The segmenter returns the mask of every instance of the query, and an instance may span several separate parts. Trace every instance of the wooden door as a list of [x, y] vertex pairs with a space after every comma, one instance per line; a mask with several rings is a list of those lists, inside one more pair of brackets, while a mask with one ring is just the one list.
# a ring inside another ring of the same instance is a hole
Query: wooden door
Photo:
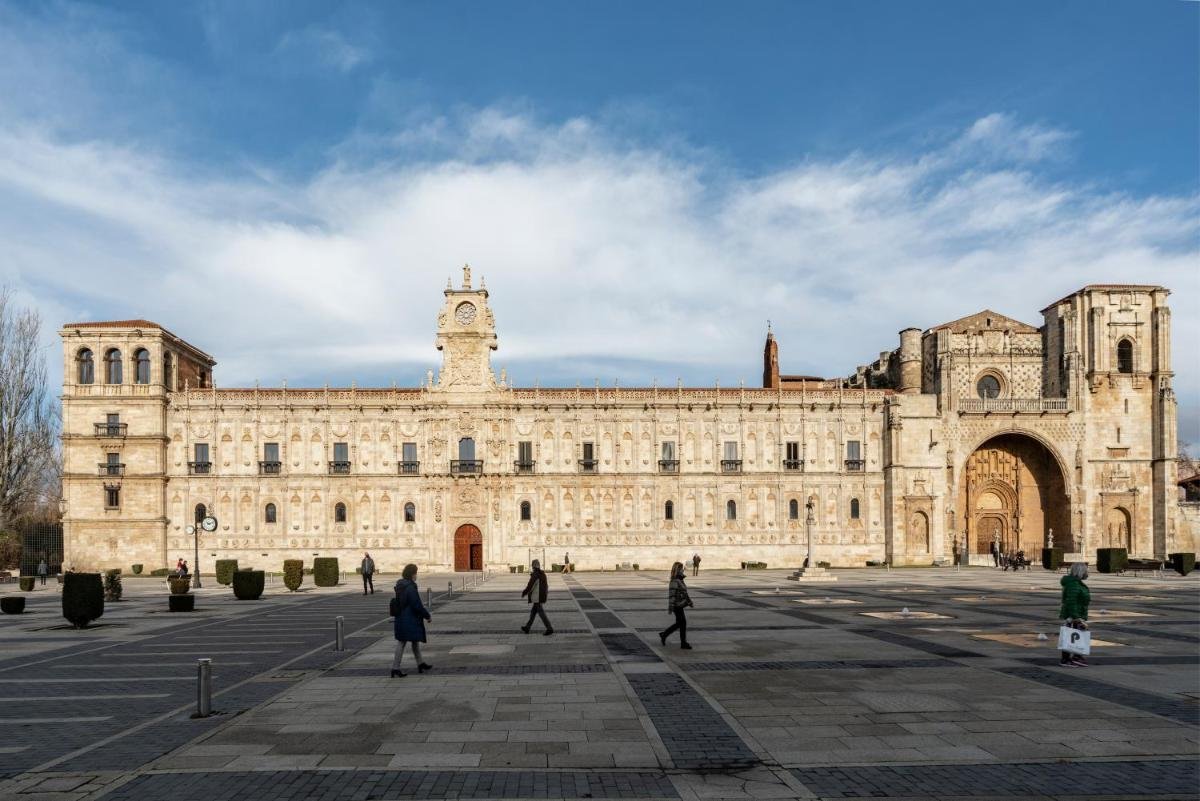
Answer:
[[454, 540], [454, 568], [456, 572], [462, 572], [482, 569], [482, 533], [475, 525], [465, 524], [456, 529]]

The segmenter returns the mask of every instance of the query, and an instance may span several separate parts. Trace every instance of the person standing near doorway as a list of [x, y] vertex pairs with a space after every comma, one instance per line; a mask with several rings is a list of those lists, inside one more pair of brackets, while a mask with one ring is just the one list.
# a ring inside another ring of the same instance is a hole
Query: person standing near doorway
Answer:
[[394, 619], [394, 636], [397, 641], [391, 671], [391, 677], [403, 677], [407, 675], [401, 671], [401, 662], [406, 646], [411, 645], [413, 655], [418, 664], [418, 672], [423, 673], [430, 670], [432, 666], [424, 662], [421, 655], [420, 643], [426, 643], [426, 634], [424, 622], [431, 620], [431, 615], [421, 601], [419, 590], [415, 580], [419, 568], [414, 564], [409, 564], [404, 567], [401, 578], [394, 587], [396, 597], [392, 599], [390, 611]]
[[44, 558], [40, 560], [40, 561], [37, 567], [37, 573], [40, 578], [40, 582], [42, 586], [46, 586], [48, 571], [48, 565]]
[[993, 567], [999, 567], [999, 558], [1000, 550], [998, 541], [994, 539], [990, 545], [990, 553], [993, 560]]
[[686, 570], [682, 562], [675, 562], [672, 567], [668, 599], [668, 611], [674, 615], [675, 621], [672, 625], [659, 634], [660, 640], [665, 648], [667, 638], [678, 629], [682, 649], [689, 650], [693, 648], [687, 641], [687, 624], [684, 609], [694, 605], [688, 593], [685, 582]]
[[540, 566], [539, 560], [534, 559], [531, 564], [531, 573], [527, 585], [521, 594], [522, 597], [527, 597], [532, 606], [528, 622], [520, 629], [528, 635], [536, 617], [540, 617], [545, 627], [544, 636], [550, 636], [555, 632], [542, 606], [546, 603], [548, 592], [548, 581], [546, 575]]
[[367, 595], [369, 590], [373, 595], [373, 574], [375, 571], [375, 564], [369, 554], [365, 552], [361, 565], [361, 571], [364, 589], [362, 594]]
[[693, 576], [697, 576], [699, 569], [701, 561], [701, 557], [698, 553], [694, 553], [692, 558], [693, 572]]

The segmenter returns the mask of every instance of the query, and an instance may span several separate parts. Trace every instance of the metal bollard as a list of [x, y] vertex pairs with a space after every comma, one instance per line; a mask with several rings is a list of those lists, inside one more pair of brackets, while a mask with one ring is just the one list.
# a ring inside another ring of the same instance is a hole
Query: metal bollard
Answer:
[[425, 604], [427, 608], [432, 606], [432, 589], [429, 587], [427, 587], [426, 592], [426, 604]]
[[211, 670], [212, 660], [208, 658], [199, 658], [197, 662], [197, 704], [196, 717], [207, 717], [211, 715], [212, 706], [211, 701], [212, 689]]
[[447, 599], [452, 598], [453, 594], [453, 584], [452, 580], [448, 582]]
[[344, 616], [337, 616], [335, 619], [335, 636], [336, 634], [335, 651], [345, 651], [344, 636]]

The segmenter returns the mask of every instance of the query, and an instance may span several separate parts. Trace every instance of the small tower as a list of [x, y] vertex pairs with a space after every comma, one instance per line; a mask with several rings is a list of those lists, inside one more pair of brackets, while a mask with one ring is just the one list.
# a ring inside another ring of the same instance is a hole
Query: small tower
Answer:
[[899, 378], [898, 391], [903, 394], [919, 394], [922, 390], [922, 332], [915, 328], [908, 328], [899, 332], [900, 341], [899, 356]]
[[768, 321], [768, 330], [764, 350], [763, 388], [776, 389], [780, 387], [780, 374], [779, 369], [778, 346], [772, 332], [770, 323]]
[[437, 389], [466, 391], [496, 389], [496, 381], [490, 363], [490, 352], [498, 348], [493, 315], [487, 302], [488, 292], [483, 286], [472, 288], [470, 265], [464, 265], [462, 287], [457, 290], [448, 285], [444, 292], [445, 304], [438, 316], [436, 346], [443, 356], [442, 368], [438, 378]]

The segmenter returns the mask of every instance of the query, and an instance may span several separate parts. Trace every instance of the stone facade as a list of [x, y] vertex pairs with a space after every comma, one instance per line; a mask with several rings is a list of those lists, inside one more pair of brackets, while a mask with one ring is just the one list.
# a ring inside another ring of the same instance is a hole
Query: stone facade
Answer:
[[[920, 565], [953, 558], [960, 547], [981, 560], [995, 537], [1009, 550], [1035, 551], [1046, 539], [1083, 554], [1117, 541], [1144, 555], [1195, 547], [1179, 540], [1175, 478], [1175, 404], [1171, 389], [1167, 289], [1147, 286], [1089, 286], [1045, 308], [1041, 329], [986, 311], [932, 329], [901, 331], [899, 347], [842, 381], [779, 375], [777, 342], [768, 334], [762, 388], [516, 388], [490, 368], [498, 337], [487, 294], [465, 271], [460, 288], [447, 287], [436, 327], [443, 368], [417, 388], [218, 389], [211, 379], [214, 359], [147, 320], [70, 324], [60, 329], [65, 351], [63, 426], [66, 563], [79, 568], [169, 564], [193, 551], [188, 527], [205, 514], [217, 518], [218, 530], [200, 535], [200, 565], [207, 573], [217, 557], [277, 570], [283, 559], [333, 555], [352, 566], [368, 550], [385, 571], [411, 561], [429, 568], [462, 569], [564, 559], [567, 552], [580, 569], [612, 568], [623, 562], [658, 568], [700, 552], [706, 566], [734, 566], [745, 560], [791, 567], [803, 559], [809, 506], [818, 559], [844, 566], [879, 560]], [[108, 374], [114, 360], [125, 374]]]

